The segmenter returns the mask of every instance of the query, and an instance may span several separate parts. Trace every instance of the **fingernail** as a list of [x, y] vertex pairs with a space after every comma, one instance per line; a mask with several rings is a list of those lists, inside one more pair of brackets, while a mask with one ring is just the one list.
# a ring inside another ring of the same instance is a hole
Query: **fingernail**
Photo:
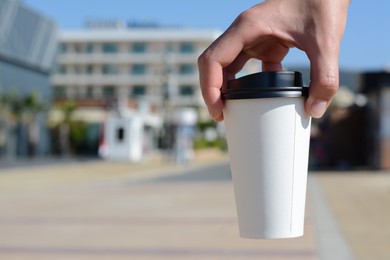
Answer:
[[216, 122], [222, 121], [221, 120], [221, 118], [222, 114], [219, 115], [215, 117], [212, 116], [212, 119]]
[[208, 113], [209, 111], [209, 115], [212, 119], [216, 118], [213, 116], [213, 114], [209, 109]]
[[208, 111], [211, 118], [215, 120], [215, 121], [219, 118], [217, 117], [221, 117], [219, 116], [223, 113], [221, 113], [217, 115], [216, 116], [214, 111], [214, 113], [209, 109]]
[[328, 104], [328, 102], [324, 100], [320, 100], [316, 99], [314, 100], [313, 100], [310, 106], [309, 110], [309, 114], [314, 118], [320, 118], [323, 116], [326, 111]]

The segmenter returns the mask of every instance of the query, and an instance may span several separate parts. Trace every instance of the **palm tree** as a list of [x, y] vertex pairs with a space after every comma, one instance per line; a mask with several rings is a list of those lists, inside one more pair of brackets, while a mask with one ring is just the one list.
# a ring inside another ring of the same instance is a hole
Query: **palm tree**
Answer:
[[6, 101], [7, 101], [5, 97], [6, 96], [1, 93], [0, 94], [0, 158], [3, 156], [6, 150], [7, 141], [8, 123], [8, 114]]
[[36, 149], [40, 139], [40, 129], [38, 119], [38, 114], [41, 112], [46, 110], [46, 105], [42, 102], [40, 102], [37, 93], [31, 93], [23, 97], [21, 101], [24, 115], [25, 114], [27, 126], [28, 146], [28, 153], [31, 157], [35, 155]]
[[[13, 151], [15, 148], [20, 152], [27, 150], [29, 154], [33, 155], [40, 136], [39, 127], [37, 120], [38, 113], [44, 111], [46, 107], [44, 103], [39, 101], [38, 95], [36, 93], [32, 93], [22, 96], [18, 94], [14, 89], [0, 95], [0, 113], [1, 117], [0, 122], [0, 147], [1, 143], [2, 135], [7, 142], [12, 142], [7, 147], [12, 150], [7, 153], [11, 156], [15, 155], [17, 151]], [[26, 143], [22, 143], [18, 138], [21, 133], [24, 129], [27, 129], [27, 149], [25, 148]], [[11, 136], [8, 134], [11, 129]]]
[[76, 109], [76, 104], [72, 101], [67, 101], [67, 102], [59, 108], [62, 110], [63, 115], [63, 119], [59, 127], [59, 132], [60, 144], [61, 152], [65, 154], [65, 155], [69, 155], [70, 153], [70, 141], [69, 134], [70, 130], [71, 118], [73, 114]]
[[1, 94], [1, 115], [2, 123], [4, 138], [4, 147], [6, 150], [7, 157], [12, 158], [17, 155], [18, 147], [18, 140], [17, 135], [20, 128], [20, 124], [21, 119], [22, 109], [21, 103], [15, 90], [16, 89], [12, 89], [7, 92]]

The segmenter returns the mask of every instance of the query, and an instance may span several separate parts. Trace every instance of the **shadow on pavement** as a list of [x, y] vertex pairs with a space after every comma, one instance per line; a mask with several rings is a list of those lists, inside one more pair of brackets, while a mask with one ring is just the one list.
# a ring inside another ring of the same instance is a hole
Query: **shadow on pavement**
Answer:
[[221, 181], [231, 181], [231, 176], [230, 167], [228, 163], [220, 163], [216, 164], [210, 165], [194, 168], [196, 169], [190, 169], [182, 174], [168, 174], [164, 176], [152, 180], [149, 182], [191, 182], [196, 181], [200, 182]]

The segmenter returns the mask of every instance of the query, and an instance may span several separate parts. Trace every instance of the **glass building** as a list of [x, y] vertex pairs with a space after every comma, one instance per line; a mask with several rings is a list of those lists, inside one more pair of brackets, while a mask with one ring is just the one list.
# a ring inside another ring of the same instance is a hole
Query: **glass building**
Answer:
[[[1, 117], [0, 122], [0, 157], [14, 157], [18, 155], [27, 155], [32, 151], [29, 147], [34, 139], [34, 154], [43, 154], [48, 152], [48, 140], [45, 115], [42, 111], [32, 114], [33, 107], [26, 97], [34, 95], [35, 102], [47, 105], [51, 104], [51, 89], [49, 85], [49, 77], [54, 61], [57, 46], [56, 39], [56, 26], [54, 21], [25, 5], [19, 0], [0, 0], [0, 95], [1, 99], [0, 108]], [[29, 111], [30, 117], [26, 116]]]

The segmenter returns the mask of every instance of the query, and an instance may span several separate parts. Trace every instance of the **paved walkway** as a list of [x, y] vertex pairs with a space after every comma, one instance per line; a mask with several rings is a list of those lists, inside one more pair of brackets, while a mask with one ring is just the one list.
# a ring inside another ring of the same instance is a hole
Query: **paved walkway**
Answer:
[[[374, 172], [362, 171], [360, 172], [347, 172], [333, 173], [325, 172], [312, 174], [311, 179], [316, 182], [329, 208], [339, 233], [342, 234], [350, 250], [357, 259], [366, 259], [385, 260], [390, 259], [390, 172]], [[336, 241], [325, 241], [331, 246]], [[322, 223], [318, 223], [316, 226], [321, 228]]]
[[0, 259], [12, 260], [51, 259], [242, 259], [390, 259], [389, 245], [390, 229], [390, 175], [386, 173], [346, 173], [340, 174], [318, 173], [310, 174], [308, 202], [305, 225], [305, 236], [296, 239], [274, 240], [251, 240], [238, 238], [238, 234], [232, 185], [230, 181], [229, 166], [223, 158], [207, 155], [187, 167], [179, 167], [156, 162], [144, 165], [93, 161], [41, 167], [0, 169]]

